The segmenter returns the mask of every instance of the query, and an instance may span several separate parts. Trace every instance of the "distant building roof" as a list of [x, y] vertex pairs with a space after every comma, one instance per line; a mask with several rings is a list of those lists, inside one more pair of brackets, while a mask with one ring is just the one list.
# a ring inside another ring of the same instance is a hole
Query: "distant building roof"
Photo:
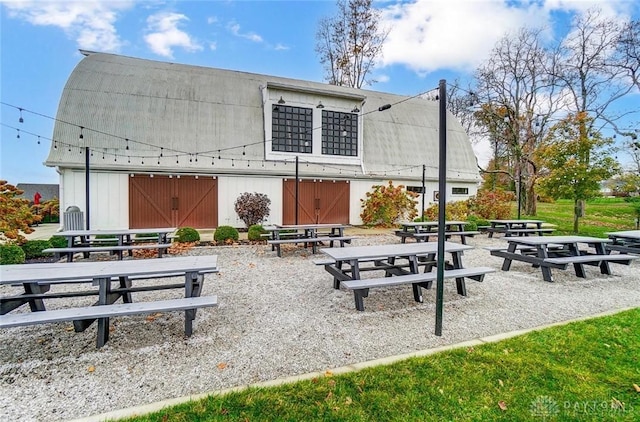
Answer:
[[19, 183], [16, 187], [24, 192], [20, 197], [27, 199], [33, 202], [35, 193], [37, 192], [41, 195], [40, 202], [43, 202], [55, 198], [59, 198], [59, 184], [41, 184]]

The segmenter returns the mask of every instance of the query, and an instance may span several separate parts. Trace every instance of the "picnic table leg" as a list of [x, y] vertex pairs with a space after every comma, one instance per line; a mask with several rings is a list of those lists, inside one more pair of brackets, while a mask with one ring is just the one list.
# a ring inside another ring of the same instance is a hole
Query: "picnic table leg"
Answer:
[[[610, 275], [612, 274], [609, 261], [601, 261], [600, 264], [600, 270], [602, 274]], [[598, 243], [594, 245], [595, 251], [596, 249], [596, 254], [601, 255], [606, 255], [608, 254], [604, 243]]]
[[354, 294], [355, 306], [358, 311], [364, 311], [364, 303], [363, 298], [368, 297], [368, 293], [369, 289], [356, 289], [355, 291], [354, 289]]
[[[196, 272], [190, 272], [185, 275], [185, 297], [195, 297], [199, 296], [204, 275]], [[185, 311], [185, 336], [192, 336], [193, 325], [193, 321], [196, 315], [196, 309], [189, 309]]]
[[[466, 287], [465, 280], [464, 282], [464, 277], [459, 277], [461, 278], [456, 278], [457, 293], [463, 296], [467, 296]], [[452, 255], [453, 265], [454, 269], [463, 269], [462, 261], [461, 252], [453, 252]]]
[[[415, 301], [421, 303], [423, 302], [423, 298], [420, 285], [416, 283], [412, 283], [413, 296]], [[416, 255], [409, 256], [409, 265], [411, 273], [415, 274], [419, 274], [419, 268]]]
[[[509, 271], [512, 261], [510, 258], [504, 258], [503, 264], [501, 268], [502, 271]], [[513, 243], [510, 243], [508, 249], [506, 250], [510, 253], [516, 253], [517, 244]]]
[[[105, 345], [109, 338], [109, 317], [104, 317], [102, 318], [98, 318], [97, 337], [96, 347], [100, 348]], [[103, 305], [109, 304], [109, 300], [111, 285], [111, 278], [101, 278], [96, 281], [99, 283], [99, 295], [98, 306]]]
[[[106, 302], [103, 304], [112, 304], [117, 301], [121, 297], [123, 297], [123, 301], [126, 301], [124, 294], [120, 292], [115, 292], [111, 291], [110, 283], [110, 279], [108, 279], [109, 286], [107, 290], [106, 297]], [[82, 332], [88, 328], [96, 319], [95, 318], [91, 319], [73, 320], [74, 328], [75, 332]], [[99, 306], [101, 303], [99, 295], [99, 300], [94, 303], [93, 306]]]
[[[132, 284], [131, 281], [128, 276], [121, 276], [123, 277], [119, 277], [119, 282], [120, 288], [125, 289], [131, 288]], [[122, 294], [124, 304], [125, 303], [132, 303], [131, 291], [127, 291]]]

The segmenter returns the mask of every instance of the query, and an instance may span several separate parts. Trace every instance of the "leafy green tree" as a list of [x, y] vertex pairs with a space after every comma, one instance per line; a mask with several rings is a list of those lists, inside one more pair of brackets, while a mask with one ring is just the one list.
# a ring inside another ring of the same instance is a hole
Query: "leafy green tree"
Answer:
[[612, 143], [612, 139], [604, 139], [598, 131], [592, 131], [588, 133], [583, 129], [592, 125], [592, 119], [586, 113], [580, 112], [566, 118], [554, 126], [537, 153], [545, 175], [539, 181], [539, 186], [542, 191], [555, 199], [560, 198], [572, 199], [575, 205], [573, 230], [577, 234], [579, 226], [579, 218], [584, 215], [580, 202], [599, 196], [600, 191], [600, 183], [619, 172], [619, 166], [615, 159], [610, 156], [607, 149]]

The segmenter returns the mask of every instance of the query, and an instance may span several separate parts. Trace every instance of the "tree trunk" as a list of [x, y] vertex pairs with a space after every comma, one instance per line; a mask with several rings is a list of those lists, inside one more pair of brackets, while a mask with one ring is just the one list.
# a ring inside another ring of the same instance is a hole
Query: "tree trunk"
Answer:
[[578, 233], [579, 225], [579, 220], [581, 213], [580, 204], [580, 200], [576, 199], [575, 201], [574, 199], [574, 218], [573, 231], [576, 235]]
[[535, 183], [531, 177], [530, 179], [531, 181], [528, 180], [526, 186], [526, 192], [527, 190], [526, 198], [527, 202], [526, 203], [526, 209], [525, 211], [527, 215], [532, 216], [537, 216], [537, 196], [535, 192]]

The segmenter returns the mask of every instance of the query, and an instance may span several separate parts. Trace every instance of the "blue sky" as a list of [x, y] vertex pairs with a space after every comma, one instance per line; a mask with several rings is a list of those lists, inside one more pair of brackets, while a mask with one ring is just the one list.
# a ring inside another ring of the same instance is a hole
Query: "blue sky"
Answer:
[[[151, 1], [112, 0], [56, 1], [0, 0], [1, 78], [1, 145], [0, 178], [13, 183], [59, 183], [55, 169], [43, 166], [49, 150], [57, 107], [68, 76], [81, 59], [79, 48], [155, 60], [245, 71], [322, 82], [323, 71], [314, 50], [317, 24], [321, 18], [336, 13], [334, 0], [300, 1]], [[367, 89], [412, 96], [436, 87], [440, 79], [467, 79], [493, 46], [506, 32], [526, 25], [547, 26], [557, 38], [566, 33], [568, 19], [575, 13], [597, 4], [608, 14], [622, 18], [640, 16], [640, 2], [629, 0], [572, 1], [562, 0], [503, 1], [497, 0], [424, 0], [375, 2], [375, 6], [384, 12], [384, 25], [390, 29], [383, 58], [374, 75], [379, 82]], [[637, 93], [619, 104], [624, 109], [639, 109], [640, 98]], [[637, 127], [640, 117], [637, 112], [624, 127]], [[481, 161], [488, 154], [482, 145], [476, 148]], [[22, 108], [23, 123], [19, 123], [20, 111], [15, 107]]]

